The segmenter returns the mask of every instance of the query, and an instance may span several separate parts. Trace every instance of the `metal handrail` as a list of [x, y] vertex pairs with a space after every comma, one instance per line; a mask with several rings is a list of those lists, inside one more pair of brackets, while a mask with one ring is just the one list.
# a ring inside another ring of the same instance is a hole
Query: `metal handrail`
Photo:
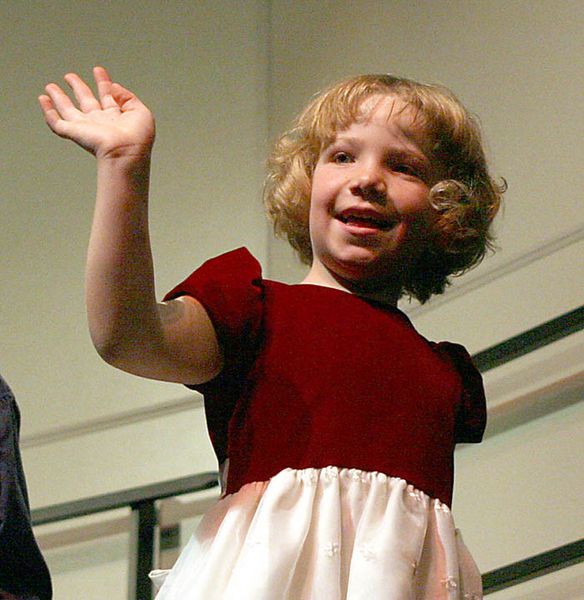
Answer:
[[114, 493], [100, 495], [88, 498], [37, 509], [31, 511], [33, 526], [42, 525], [127, 507], [132, 509], [131, 543], [128, 592], [128, 600], [152, 600], [152, 588], [148, 575], [154, 566], [155, 560], [157, 514], [156, 501], [189, 493], [204, 491], [218, 486], [218, 474], [212, 471], [159, 483], [137, 487]]
[[218, 474], [214, 472], [203, 473], [149, 485], [137, 487], [112, 493], [100, 495], [78, 500], [35, 509], [31, 511], [32, 521], [34, 526], [65, 520], [136, 505], [142, 502], [154, 501], [176, 496], [210, 489], [218, 485]]
[[495, 345], [473, 355], [473, 362], [482, 373], [511, 361], [545, 346], [553, 342], [563, 338], [584, 328], [584, 305], [575, 309]]
[[482, 575], [483, 589], [485, 595], [489, 594], [568, 567], [584, 561], [584, 538], [576, 541], [488, 572]]

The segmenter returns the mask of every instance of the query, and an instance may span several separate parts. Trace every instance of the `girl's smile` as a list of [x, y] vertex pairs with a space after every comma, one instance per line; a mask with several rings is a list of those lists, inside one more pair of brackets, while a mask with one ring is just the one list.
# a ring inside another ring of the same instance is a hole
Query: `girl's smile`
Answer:
[[389, 289], [396, 302], [402, 285], [403, 276], [411, 260], [421, 251], [433, 210], [429, 203], [429, 188], [436, 180], [436, 176], [414, 126], [411, 112], [399, 99], [389, 96], [374, 96], [366, 102], [367, 115], [342, 132], [322, 151], [313, 173], [309, 223], [314, 260], [305, 282], [349, 289], [360, 286]]

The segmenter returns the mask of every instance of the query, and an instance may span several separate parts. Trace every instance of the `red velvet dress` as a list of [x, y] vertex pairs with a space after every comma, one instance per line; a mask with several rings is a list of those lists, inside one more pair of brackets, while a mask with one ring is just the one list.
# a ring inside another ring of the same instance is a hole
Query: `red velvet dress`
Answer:
[[[161, 598], [231, 598], [270, 599], [331, 598], [480, 598], [480, 578], [453, 525], [450, 509], [453, 483], [453, 451], [457, 442], [480, 442], [485, 425], [486, 411], [481, 377], [463, 347], [448, 343], [433, 343], [420, 336], [402, 311], [339, 290], [315, 285], [288, 285], [263, 279], [258, 262], [243, 248], [209, 261], [168, 294], [167, 299], [186, 294], [197, 298], [206, 309], [216, 329], [225, 358], [223, 373], [210, 382], [194, 387], [204, 395], [209, 432], [219, 463], [227, 467], [225, 496], [185, 550], [163, 588]], [[233, 516], [234, 506], [247, 515], [230, 534], [243, 544], [224, 565], [213, 564], [212, 555], [221, 546], [220, 531]], [[278, 555], [265, 561], [279, 565], [250, 572], [250, 565]], [[286, 520], [286, 513], [303, 530], [297, 540]], [[209, 596], [219, 577], [222, 582], [221, 595]], [[194, 588], [205, 589], [205, 581], [214, 582], [202, 596]], [[249, 545], [254, 536], [260, 539], [253, 554]], [[333, 513], [338, 527], [324, 525]], [[188, 561], [199, 564], [195, 578]], [[265, 531], [281, 531], [274, 540]]]

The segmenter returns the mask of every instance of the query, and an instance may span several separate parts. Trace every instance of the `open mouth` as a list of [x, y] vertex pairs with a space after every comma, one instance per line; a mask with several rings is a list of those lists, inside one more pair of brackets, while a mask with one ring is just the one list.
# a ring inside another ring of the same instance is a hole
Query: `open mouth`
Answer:
[[345, 213], [338, 215], [338, 219], [343, 223], [351, 226], [371, 229], [386, 230], [390, 229], [397, 224], [398, 220], [393, 218], [378, 216], [367, 215], [352, 213]]

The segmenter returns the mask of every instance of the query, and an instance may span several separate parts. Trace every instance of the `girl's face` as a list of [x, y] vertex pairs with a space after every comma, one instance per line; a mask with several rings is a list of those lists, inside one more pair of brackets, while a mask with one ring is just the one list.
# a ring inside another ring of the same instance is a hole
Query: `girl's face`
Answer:
[[338, 133], [332, 143], [323, 149], [313, 173], [309, 222], [313, 259], [310, 273], [304, 282], [346, 288], [357, 286], [376, 288], [395, 288], [398, 297], [404, 270], [423, 247], [433, 212], [429, 204], [429, 189], [438, 179], [419, 132], [414, 125], [411, 112], [399, 99], [392, 96], [373, 96], [364, 102], [364, 117]]

